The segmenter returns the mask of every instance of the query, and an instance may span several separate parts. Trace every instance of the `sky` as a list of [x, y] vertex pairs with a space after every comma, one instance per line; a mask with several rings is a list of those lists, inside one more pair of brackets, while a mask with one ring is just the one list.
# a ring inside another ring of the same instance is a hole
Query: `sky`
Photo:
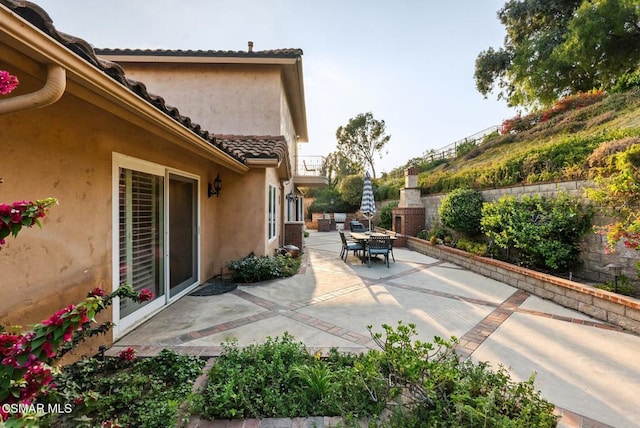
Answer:
[[497, 12], [507, 0], [148, 0], [32, 0], [49, 14], [57, 30], [83, 39], [97, 48], [232, 50], [247, 50], [247, 41], [254, 41], [254, 51], [287, 48], [303, 49], [303, 69], [309, 142], [301, 145], [300, 155], [326, 155], [336, 149], [336, 130], [361, 113], [371, 112], [376, 120], [385, 120], [387, 134], [391, 137], [381, 159], [376, 158], [376, 175], [404, 165], [410, 159], [465, 138], [514, 116], [518, 112], [492, 94], [486, 99], [475, 89], [474, 72], [475, 59], [482, 50], [503, 46], [505, 30], [497, 17]]

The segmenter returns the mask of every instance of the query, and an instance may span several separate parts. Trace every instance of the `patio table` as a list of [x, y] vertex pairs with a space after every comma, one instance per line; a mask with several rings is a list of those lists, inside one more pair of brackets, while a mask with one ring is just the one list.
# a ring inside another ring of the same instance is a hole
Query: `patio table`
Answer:
[[[385, 236], [389, 237], [391, 241], [397, 240], [397, 236], [378, 232], [351, 232], [350, 235], [351, 238], [363, 244], [364, 247], [367, 248], [367, 244], [370, 239], [370, 237], [375, 236], [383, 237]], [[366, 249], [361, 259], [362, 263], [365, 263], [366, 255]], [[395, 263], [395, 257], [394, 260]]]

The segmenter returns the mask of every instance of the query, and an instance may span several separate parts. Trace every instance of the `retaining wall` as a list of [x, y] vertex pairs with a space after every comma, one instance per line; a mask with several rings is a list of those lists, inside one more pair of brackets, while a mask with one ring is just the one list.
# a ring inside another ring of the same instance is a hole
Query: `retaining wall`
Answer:
[[[619, 244], [613, 254], [605, 254], [606, 237], [596, 233], [588, 233], [581, 241], [581, 252], [579, 258], [579, 264], [573, 274], [579, 277], [596, 282], [603, 283], [612, 279], [612, 273], [604, 266], [611, 264], [623, 266], [623, 274], [632, 280], [637, 279], [637, 271], [633, 264], [638, 260], [638, 252]], [[496, 200], [505, 195], [512, 195], [516, 197], [539, 195], [546, 197], [555, 197], [562, 191], [570, 197], [586, 204], [591, 203], [584, 195], [585, 188], [593, 186], [593, 182], [581, 180], [570, 181], [525, 185], [485, 190], [480, 191], [485, 201], [490, 202]], [[438, 209], [445, 194], [437, 194], [420, 198], [424, 204], [426, 213], [425, 222], [425, 229], [429, 230], [435, 221], [439, 220]], [[594, 218], [594, 225], [604, 225], [612, 221], [598, 214]]]

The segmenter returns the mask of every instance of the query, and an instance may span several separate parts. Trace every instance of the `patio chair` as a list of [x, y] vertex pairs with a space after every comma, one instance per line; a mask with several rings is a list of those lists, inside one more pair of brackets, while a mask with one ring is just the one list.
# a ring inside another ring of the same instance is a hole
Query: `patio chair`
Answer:
[[346, 237], [343, 231], [339, 230], [340, 235], [342, 243], [342, 248], [340, 256], [345, 262], [349, 253], [349, 251], [353, 251], [356, 256], [361, 250], [364, 254], [365, 248], [362, 243], [353, 241], [354, 242], [349, 242]]
[[[393, 247], [394, 239], [390, 239], [390, 243], [389, 250], [391, 255], [394, 262], [395, 264], [395, 258], [393, 252]], [[391, 231], [387, 234], [389, 234], [390, 238], [394, 238], [397, 236], [397, 232], [393, 231]]]
[[357, 221], [350, 221], [349, 225], [351, 233], [352, 232], [366, 232], [367, 230], [362, 223], [361, 223]]
[[391, 240], [389, 236], [372, 236], [368, 239], [366, 251], [368, 258], [368, 267], [371, 267], [370, 263], [371, 261], [371, 256], [384, 255], [386, 263], [388, 268], [390, 267], [389, 260], [389, 256], [391, 244]]

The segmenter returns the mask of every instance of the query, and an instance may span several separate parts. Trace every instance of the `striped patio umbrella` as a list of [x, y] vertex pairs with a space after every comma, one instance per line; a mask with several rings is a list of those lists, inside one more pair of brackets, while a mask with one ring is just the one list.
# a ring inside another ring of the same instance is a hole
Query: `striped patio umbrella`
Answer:
[[370, 175], [367, 170], [364, 179], [363, 194], [360, 209], [361, 213], [369, 220], [369, 230], [371, 231], [372, 228], [371, 223], [371, 219], [376, 212], [373, 191]]

